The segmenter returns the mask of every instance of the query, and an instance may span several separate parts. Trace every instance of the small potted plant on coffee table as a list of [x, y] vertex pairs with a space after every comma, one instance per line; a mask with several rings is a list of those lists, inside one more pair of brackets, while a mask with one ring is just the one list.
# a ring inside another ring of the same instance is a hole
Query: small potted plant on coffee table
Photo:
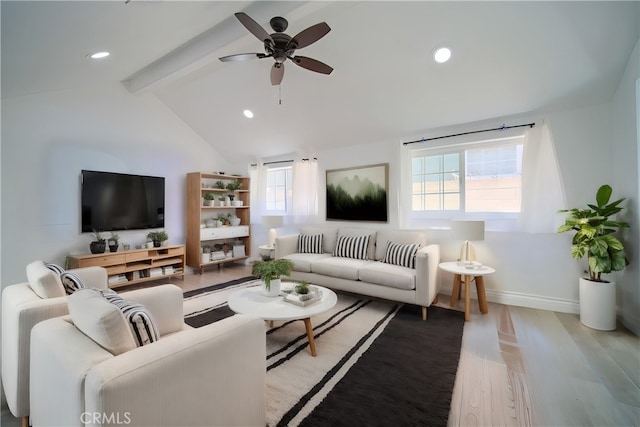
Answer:
[[253, 265], [252, 274], [263, 280], [263, 294], [267, 296], [274, 297], [280, 295], [281, 280], [281, 276], [288, 276], [291, 272], [294, 266], [293, 262], [283, 258], [274, 260], [257, 262]]

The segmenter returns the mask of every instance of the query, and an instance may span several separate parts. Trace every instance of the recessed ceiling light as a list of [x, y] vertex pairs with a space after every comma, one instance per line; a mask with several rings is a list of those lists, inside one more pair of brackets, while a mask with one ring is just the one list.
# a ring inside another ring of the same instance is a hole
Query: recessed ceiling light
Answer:
[[249, 119], [254, 117], [254, 115], [252, 111], [247, 109], [246, 108], [243, 112], [244, 116]]
[[439, 63], [443, 63], [448, 61], [451, 57], [452, 52], [451, 52], [450, 48], [446, 47], [439, 47], [434, 50], [433, 56], [435, 61]]
[[109, 56], [110, 54], [109, 52], [105, 51], [100, 51], [102, 52], [98, 52], [91, 54], [88, 55], [88, 56], [93, 59], [101, 59]]

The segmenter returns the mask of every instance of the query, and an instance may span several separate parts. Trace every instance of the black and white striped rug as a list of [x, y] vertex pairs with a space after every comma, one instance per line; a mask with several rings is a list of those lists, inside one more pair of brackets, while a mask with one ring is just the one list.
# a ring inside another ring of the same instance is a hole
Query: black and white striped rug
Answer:
[[[265, 323], [267, 337], [267, 422], [269, 426], [382, 425], [446, 425], [459, 357], [464, 321], [464, 313], [436, 307], [429, 308], [429, 320], [422, 322], [420, 308], [348, 294], [338, 294], [338, 302], [332, 310], [311, 319], [314, 328], [317, 357], [312, 357], [309, 351], [304, 324], [300, 321], [277, 323], [270, 330]], [[225, 305], [229, 294], [242, 287], [257, 286], [260, 282], [250, 277], [207, 288], [185, 293], [185, 322], [196, 328], [234, 314]]]

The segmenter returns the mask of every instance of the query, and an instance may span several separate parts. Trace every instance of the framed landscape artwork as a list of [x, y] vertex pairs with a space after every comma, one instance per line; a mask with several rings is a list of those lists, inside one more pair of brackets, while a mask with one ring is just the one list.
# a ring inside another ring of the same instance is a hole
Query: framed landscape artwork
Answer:
[[388, 222], [388, 163], [333, 170], [326, 170], [326, 220], [333, 220]]

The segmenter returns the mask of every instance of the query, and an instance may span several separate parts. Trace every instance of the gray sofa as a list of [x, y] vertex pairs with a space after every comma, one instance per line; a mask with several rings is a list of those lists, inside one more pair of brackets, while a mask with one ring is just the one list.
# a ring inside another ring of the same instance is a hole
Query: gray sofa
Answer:
[[[298, 233], [276, 237], [275, 257], [289, 259], [294, 263], [294, 269], [288, 279], [300, 280], [334, 289], [421, 306], [423, 320], [427, 318], [427, 308], [437, 299], [439, 283], [437, 276], [440, 257], [440, 247], [435, 244], [427, 245], [426, 238], [423, 232], [412, 231], [366, 228], [301, 227]], [[369, 236], [366, 260], [340, 256], [333, 256], [339, 236], [353, 237], [360, 236]], [[416, 244], [420, 245], [415, 257], [415, 268], [384, 262], [387, 249], [388, 242], [400, 244]], [[299, 236], [315, 236], [322, 235], [322, 248], [321, 253], [305, 253], [305, 248], [299, 248]]]

